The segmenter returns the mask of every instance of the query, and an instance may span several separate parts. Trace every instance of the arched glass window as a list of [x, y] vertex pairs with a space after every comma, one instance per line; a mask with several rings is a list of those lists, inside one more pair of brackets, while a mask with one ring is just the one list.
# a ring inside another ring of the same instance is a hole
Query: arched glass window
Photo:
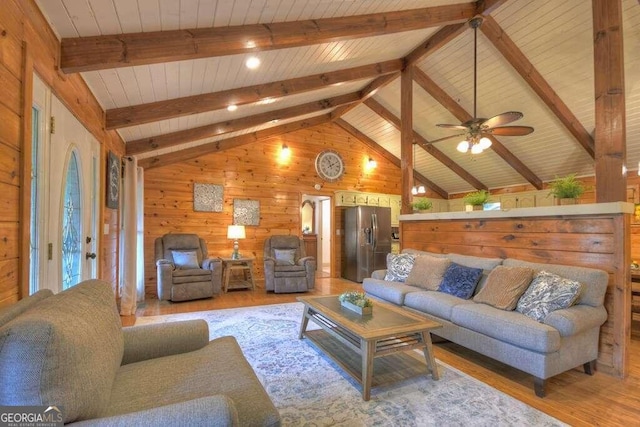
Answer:
[[64, 202], [62, 220], [62, 279], [63, 289], [66, 289], [78, 283], [81, 277], [82, 249], [82, 243], [81, 239], [82, 233], [82, 206], [79, 169], [77, 155], [74, 150], [70, 156], [66, 171], [64, 195]]

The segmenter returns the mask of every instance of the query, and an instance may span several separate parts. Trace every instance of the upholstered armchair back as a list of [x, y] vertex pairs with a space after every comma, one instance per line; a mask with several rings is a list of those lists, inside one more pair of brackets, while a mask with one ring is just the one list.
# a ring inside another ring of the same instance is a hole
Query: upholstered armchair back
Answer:
[[199, 266], [201, 266], [204, 259], [208, 258], [207, 246], [204, 239], [200, 238], [195, 234], [174, 234], [167, 234], [155, 240], [155, 258], [156, 262], [160, 259], [165, 259], [174, 262], [172, 251], [175, 250], [195, 250], [196, 252]]
[[295, 261], [306, 256], [303, 242], [299, 237], [288, 235], [276, 235], [266, 239], [264, 243], [264, 257], [275, 258], [275, 249], [295, 249], [296, 252]]

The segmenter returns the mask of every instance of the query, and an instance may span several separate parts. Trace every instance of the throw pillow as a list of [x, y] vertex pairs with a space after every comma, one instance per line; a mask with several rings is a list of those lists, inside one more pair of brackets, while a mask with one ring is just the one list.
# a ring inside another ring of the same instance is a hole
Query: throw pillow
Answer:
[[438, 258], [427, 255], [420, 255], [415, 258], [413, 266], [405, 282], [408, 285], [414, 285], [425, 289], [434, 291], [437, 290], [445, 272], [451, 263], [450, 259], [444, 258]]
[[452, 262], [451, 263], [445, 272], [442, 280], [438, 288], [438, 291], [446, 293], [465, 299], [471, 298], [476, 287], [482, 275], [483, 271], [481, 268], [476, 268], [468, 267]]
[[487, 304], [499, 309], [511, 311], [515, 309], [519, 299], [526, 290], [533, 279], [534, 270], [526, 267], [515, 267], [497, 266], [489, 273], [485, 286], [472, 298], [475, 302]]
[[390, 254], [387, 258], [387, 271], [384, 280], [389, 281], [405, 282], [413, 266], [415, 258], [414, 254]]
[[275, 258], [278, 265], [295, 265], [295, 261], [296, 249], [274, 249]]
[[172, 255], [175, 267], [179, 269], [196, 269], [200, 268], [197, 257], [196, 251], [181, 251], [173, 250]]
[[528, 288], [519, 300], [515, 310], [542, 323], [545, 317], [551, 312], [557, 310], [570, 307], [578, 298], [583, 285], [579, 282], [561, 277], [552, 273], [544, 271], [540, 271], [535, 277]]

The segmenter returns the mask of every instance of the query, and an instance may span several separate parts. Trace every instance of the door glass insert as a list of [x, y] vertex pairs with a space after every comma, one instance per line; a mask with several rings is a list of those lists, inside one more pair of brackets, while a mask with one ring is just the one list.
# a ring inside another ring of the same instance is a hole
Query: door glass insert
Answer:
[[82, 248], [82, 206], [79, 169], [78, 161], [76, 152], [72, 151], [67, 167], [64, 192], [64, 200], [62, 220], [62, 279], [63, 289], [66, 289], [78, 283], [81, 278]]
[[40, 255], [39, 248], [40, 231], [39, 222], [39, 184], [38, 186], [40, 162], [39, 164], [40, 152], [40, 134], [39, 130], [40, 124], [40, 111], [37, 107], [32, 107], [32, 148], [31, 171], [31, 188], [30, 221], [30, 271], [29, 269], [30, 278], [29, 282], [30, 286], [30, 294], [35, 293], [39, 288], [38, 276], [39, 270], [39, 259]]

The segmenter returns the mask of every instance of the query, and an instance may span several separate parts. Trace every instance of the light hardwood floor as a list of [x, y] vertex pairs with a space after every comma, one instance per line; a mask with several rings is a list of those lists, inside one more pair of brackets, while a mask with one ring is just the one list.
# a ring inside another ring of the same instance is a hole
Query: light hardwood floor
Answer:
[[[457, 345], [449, 342], [435, 343], [435, 355], [437, 359], [569, 424], [579, 426], [623, 426], [640, 425], [640, 318], [637, 314], [634, 323], [630, 358], [631, 364], [630, 375], [624, 380], [612, 377], [596, 372], [594, 376], [588, 376], [580, 370], [573, 370], [552, 378], [547, 384], [547, 396], [542, 399], [534, 395], [532, 377], [519, 371]], [[161, 302], [151, 299], [145, 302], [137, 311], [137, 317], [177, 313], [294, 302], [299, 294], [280, 294], [266, 293], [262, 287], [255, 290], [237, 290], [209, 299], [178, 303]], [[317, 278], [316, 287], [310, 294], [322, 295], [337, 294], [347, 290], [360, 290], [362, 285], [341, 279], [331, 278]], [[135, 316], [122, 317], [123, 325], [131, 325], [135, 323]]]

